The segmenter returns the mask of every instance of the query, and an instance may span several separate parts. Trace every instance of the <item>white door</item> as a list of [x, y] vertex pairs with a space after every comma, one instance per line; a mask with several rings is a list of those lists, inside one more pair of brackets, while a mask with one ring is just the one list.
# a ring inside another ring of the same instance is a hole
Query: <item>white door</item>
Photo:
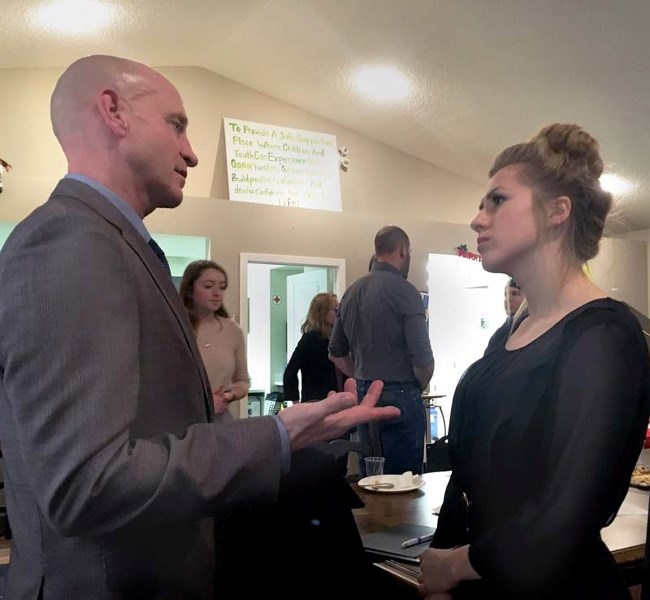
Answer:
[[301, 327], [307, 315], [308, 309], [311, 301], [316, 294], [327, 291], [327, 268], [314, 268], [299, 274], [287, 276], [287, 360], [289, 360], [301, 336]]

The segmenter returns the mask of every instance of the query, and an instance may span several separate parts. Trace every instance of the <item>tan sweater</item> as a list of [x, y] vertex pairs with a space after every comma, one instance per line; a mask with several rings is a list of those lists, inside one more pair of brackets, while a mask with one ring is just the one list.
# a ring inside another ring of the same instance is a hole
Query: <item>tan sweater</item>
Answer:
[[201, 322], [197, 330], [197, 342], [213, 392], [223, 385], [225, 389], [232, 389], [237, 399], [243, 397], [248, 391], [249, 382], [244, 335], [240, 327], [233, 320], [219, 317], [212, 322]]

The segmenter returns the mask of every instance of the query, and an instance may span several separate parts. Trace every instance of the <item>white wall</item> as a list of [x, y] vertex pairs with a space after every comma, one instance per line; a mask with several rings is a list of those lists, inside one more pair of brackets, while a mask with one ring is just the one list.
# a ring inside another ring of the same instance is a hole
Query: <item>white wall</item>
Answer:
[[[454, 254], [454, 247], [465, 243], [471, 251], [475, 246], [475, 236], [468, 224], [484, 191], [484, 182], [473, 182], [239, 84], [203, 69], [189, 67], [161, 68], [181, 92], [190, 120], [189, 135], [201, 163], [189, 175], [184, 203], [175, 210], [158, 210], [145, 220], [150, 232], [202, 236], [211, 239], [211, 257], [224, 266], [230, 277], [228, 304], [233, 309], [239, 296], [239, 255], [244, 252], [335, 257], [345, 259], [349, 284], [366, 272], [375, 232], [389, 222], [402, 226], [411, 237], [413, 254], [410, 279], [417, 288], [430, 290], [432, 304], [443, 292], [433, 280], [428, 286], [425, 274], [429, 253]], [[348, 173], [341, 173], [343, 213], [229, 202], [222, 120], [225, 116], [333, 134], [339, 146], [348, 146], [351, 163]], [[66, 161], [53, 135], [49, 121], [49, 98], [62, 69], [0, 69], [0, 88], [3, 92], [0, 129], [3, 156], [15, 166], [3, 179], [5, 188], [0, 200], [0, 221], [17, 222], [45, 200], [56, 182], [66, 172]], [[626, 300], [643, 312], [648, 314], [648, 231], [626, 235], [628, 244], [604, 241], [602, 254], [591, 263], [595, 279], [615, 297]]]
[[650, 268], [650, 230], [639, 230], [641, 231], [630, 232], [616, 236], [622, 239], [637, 241], [645, 243], [646, 251], [646, 271], [648, 302], [645, 310], [638, 309], [646, 315], [650, 315], [650, 276], [648, 276], [648, 271]]
[[429, 331], [435, 362], [435, 370], [430, 386], [430, 394], [446, 394], [438, 403], [442, 406], [448, 421], [453, 395], [458, 381], [466, 369], [483, 355], [490, 337], [506, 318], [503, 302], [508, 275], [489, 273], [483, 269], [481, 263], [457, 256], [432, 254], [429, 258], [429, 273], [430, 287], [439, 291], [430, 297], [429, 310]]
[[[144, 221], [151, 232], [203, 236], [211, 240], [211, 258], [222, 264], [231, 277], [228, 297], [239, 295], [239, 253], [247, 252], [335, 257], [346, 260], [349, 283], [366, 272], [375, 232], [384, 225], [392, 223], [402, 226], [411, 237], [413, 249], [412, 280], [417, 287], [424, 290], [426, 261], [430, 252], [453, 253], [455, 245], [472, 243], [474, 236], [468, 226], [483, 191], [483, 182], [473, 182], [316, 116], [203, 69], [190, 67], [160, 69], [180, 89], [190, 121], [189, 136], [200, 163], [189, 175], [183, 204], [176, 210], [157, 210]], [[351, 163], [348, 173], [340, 172], [343, 213], [229, 202], [222, 120], [224, 116], [332, 134], [336, 136], [339, 147], [348, 146]], [[3, 94], [0, 116], [0, 141], [4, 156], [15, 168], [3, 178], [5, 189], [0, 200], [0, 220], [17, 222], [46, 200], [53, 187], [66, 170], [66, 161], [53, 135], [49, 121], [49, 98], [62, 69], [0, 69], [0, 88]]]
[[601, 242], [600, 253], [588, 264], [594, 281], [608, 293], [611, 297], [628, 303], [643, 314], [649, 314], [648, 264], [648, 242], [625, 238], [604, 238]]
[[[473, 182], [239, 84], [203, 69], [190, 67], [161, 68], [181, 92], [190, 120], [189, 135], [201, 163], [189, 175], [184, 203], [175, 210], [158, 210], [145, 220], [148, 228], [158, 233], [203, 236], [211, 240], [211, 256], [231, 274], [229, 297], [239, 296], [239, 253], [246, 252], [337, 257], [346, 260], [349, 284], [366, 272], [375, 232], [389, 222], [402, 226], [411, 237], [413, 252], [411, 281], [420, 289], [426, 289], [425, 269], [429, 253], [454, 253], [454, 247], [465, 243], [471, 251], [475, 246], [475, 237], [468, 225], [484, 192], [484, 182]], [[225, 116], [333, 134], [339, 146], [348, 146], [351, 163], [348, 173], [341, 173], [343, 213], [229, 202], [222, 120]], [[45, 200], [66, 169], [66, 162], [49, 124], [49, 98], [62, 69], [0, 69], [0, 88], [3, 92], [0, 131], [3, 155], [15, 168], [3, 178], [5, 190], [0, 198], [0, 221], [17, 222]], [[648, 313], [647, 255], [643, 259], [643, 292], [631, 260], [616, 253], [616, 268], [625, 268], [624, 293], [631, 293], [630, 304]], [[609, 267], [599, 271], [596, 258], [594, 270], [608, 280]], [[432, 299], [438, 290], [431, 288]], [[650, 239], [647, 231], [643, 240]]]

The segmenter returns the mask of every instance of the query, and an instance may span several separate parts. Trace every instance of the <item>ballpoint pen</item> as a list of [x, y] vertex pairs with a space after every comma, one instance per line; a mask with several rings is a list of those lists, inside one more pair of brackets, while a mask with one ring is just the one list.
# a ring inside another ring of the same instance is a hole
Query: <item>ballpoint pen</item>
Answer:
[[422, 543], [432, 541], [434, 533], [430, 533], [416, 538], [409, 539], [401, 543], [401, 547], [406, 548], [414, 546]]

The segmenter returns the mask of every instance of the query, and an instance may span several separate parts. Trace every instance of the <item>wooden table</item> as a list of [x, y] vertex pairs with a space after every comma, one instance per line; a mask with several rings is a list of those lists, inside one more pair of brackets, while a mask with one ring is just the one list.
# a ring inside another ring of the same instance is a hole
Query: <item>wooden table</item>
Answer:
[[[353, 511], [359, 531], [363, 535], [402, 523], [409, 523], [436, 527], [438, 517], [432, 513], [443, 501], [445, 489], [449, 480], [450, 472], [424, 473], [425, 485], [417, 490], [404, 493], [369, 492], [354, 484], [355, 490], [366, 506]], [[641, 579], [646, 533], [648, 501], [649, 492], [630, 488], [625, 500], [614, 522], [602, 530], [602, 537], [619, 565], [629, 585], [639, 583]]]

